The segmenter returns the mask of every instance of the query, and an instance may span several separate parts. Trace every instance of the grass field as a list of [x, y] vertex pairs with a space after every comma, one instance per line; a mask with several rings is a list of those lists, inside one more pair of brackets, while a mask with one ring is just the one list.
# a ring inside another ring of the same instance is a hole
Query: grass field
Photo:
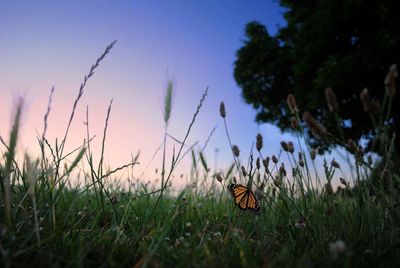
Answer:
[[[221, 103], [220, 114], [233, 154], [225, 163], [235, 163], [222, 174], [211, 174], [203, 153], [183, 147], [207, 95], [206, 90], [194, 113], [181, 147], [176, 149], [171, 159], [166, 159], [165, 146], [160, 149], [164, 156], [159, 170], [160, 184], [146, 184], [132, 177], [128, 187], [109, 183], [119, 170], [134, 167], [138, 159], [113, 170], [105, 169], [103, 152], [98, 156], [92, 155], [89, 117], [86, 122], [87, 130], [86, 142], [71, 152], [64, 150], [75, 111], [87, 83], [113, 46], [113, 42], [90, 69], [78, 92], [64, 136], [53, 142], [46, 139], [47, 117], [51, 109], [50, 101], [42, 134], [37, 139], [42, 155], [36, 160], [27, 155], [17, 162], [16, 151], [23, 100], [16, 104], [13, 125], [8, 137], [2, 137], [0, 168], [1, 185], [0, 232], [1, 267], [220, 267], [396, 267], [400, 262], [400, 175], [395, 164], [394, 135], [387, 129], [393, 94], [389, 90], [396, 76], [393, 68], [389, 71], [381, 114], [371, 113], [371, 119], [377, 122], [375, 131], [380, 140], [377, 150], [380, 156], [372, 157], [347, 137], [334, 137], [308, 113], [300, 117], [293, 96], [288, 97], [289, 110], [293, 113], [292, 124], [297, 134], [296, 143], [282, 142], [280, 158], [263, 156], [262, 135], [255, 138], [255, 147], [248, 163], [239, 163], [239, 150], [230, 139], [228, 126], [229, 112]], [[303, 126], [308, 126], [315, 136], [339, 144], [348, 151], [348, 163], [325, 161], [324, 166], [314, 166], [315, 149], [299, 147], [305, 136]], [[179, 192], [171, 192], [170, 187], [171, 177], [177, 164], [184, 157], [192, 157], [194, 174], [190, 184]], [[251, 205], [243, 202], [236, 206], [227, 186], [236, 181], [252, 189], [260, 207], [260, 214], [250, 210], [241, 210], [237, 207]], [[164, 112], [165, 131], [164, 146], [167, 140], [168, 126], [172, 106], [173, 84], [169, 82], [166, 93]], [[328, 106], [340, 125], [335, 94], [327, 89]], [[342, 165], [353, 165], [354, 179], [342, 171]], [[104, 128], [102, 149], [105, 145], [111, 102]], [[80, 176], [83, 183], [76, 187], [70, 183], [72, 176]], [[368, 107], [368, 92], [363, 91], [360, 101]], [[335, 177], [341, 177], [341, 185], [333, 187], [331, 180]], [[291, 163], [290, 168], [282, 165], [283, 157]], [[79, 171], [77, 166], [83, 162], [87, 170]], [[314, 176], [317, 169], [320, 176]]]

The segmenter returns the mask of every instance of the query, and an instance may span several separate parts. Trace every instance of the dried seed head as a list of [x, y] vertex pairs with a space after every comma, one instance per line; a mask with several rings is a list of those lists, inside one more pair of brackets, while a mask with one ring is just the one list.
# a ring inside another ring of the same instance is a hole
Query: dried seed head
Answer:
[[234, 155], [234, 156], [239, 157], [240, 153], [239, 147], [237, 145], [233, 145], [232, 147], [232, 151]]
[[324, 187], [326, 192], [331, 195], [332, 193], [333, 195], [333, 190], [332, 186], [330, 182], [329, 182], [325, 184]]
[[286, 170], [283, 163], [282, 163], [279, 169], [279, 173], [284, 177], [286, 177], [287, 173], [286, 174]]
[[287, 103], [290, 111], [294, 114], [298, 112], [298, 108], [297, 106], [295, 97], [291, 94], [290, 93], [287, 97]]
[[304, 167], [305, 164], [304, 163], [303, 157], [301, 152], [299, 152], [298, 155], [299, 161], [298, 159], [298, 164], [302, 167]]
[[269, 157], [265, 157], [267, 158], [263, 159], [263, 165], [266, 170], [268, 170], [269, 162], [270, 158]]
[[356, 153], [358, 150], [358, 148], [355, 142], [350, 138], [349, 137], [347, 144], [351, 153]]
[[338, 110], [338, 105], [337, 101], [336, 96], [333, 91], [332, 88], [328, 87], [327, 89], [326, 87], [325, 93], [327, 104], [330, 111], [331, 112], [337, 112]]
[[257, 157], [256, 162], [256, 168], [259, 169], [260, 169], [261, 165], [260, 167], [260, 159], [261, 158]]
[[263, 145], [263, 138], [261, 134], [259, 132], [256, 137], [256, 148], [259, 152], [262, 149]]
[[315, 149], [311, 149], [310, 152], [310, 158], [313, 160], [315, 160], [316, 156], [316, 150]]
[[282, 149], [286, 152], [288, 152], [288, 148], [289, 150], [288, 145], [285, 141], [281, 141], [281, 145]]
[[282, 183], [282, 178], [281, 173], [280, 175], [279, 173], [275, 175], [274, 185], [277, 187], [281, 187], [280, 186]]
[[293, 142], [289, 141], [287, 144], [288, 148], [288, 150], [290, 153], [294, 153], [294, 146]]
[[371, 110], [371, 101], [368, 89], [366, 88], [365, 87], [361, 93], [360, 92], [360, 97], [363, 107], [364, 111], [366, 112], [370, 112]]
[[331, 165], [335, 168], [341, 169], [340, 168], [340, 166], [338, 162], [337, 161], [336, 162], [334, 158], [331, 162]]
[[317, 138], [323, 138], [327, 133], [327, 132], [326, 128], [319, 123], [317, 121], [311, 114], [311, 113], [307, 111], [303, 113], [303, 119], [311, 131], [313, 135]]
[[341, 184], [345, 185], [343, 186], [348, 186], [348, 184], [344, 178], [340, 177], [340, 180]]
[[275, 164], [279, 163], [278, 162], [278, 160], [276, 156], [274, 154], [272, 157], [272, 162]]
[[223, 179], [221, 175], [222, 174], [217, 174], [216, 177], [217, 180], [221, 183]]
[[385, 79], [384, 82], [386, 89], [386, 93], [391, 97], [393, 97], [395, 95], [396, 91], [396, 79], [398, 75], [397, 71], [397, 67], [396, 64], [394, 64], [390, 66], [389, 70]]
[[235, 184], [237, 183], [237, 181], [236, 177], [233, 177], [232, 179], [232, 183]]
[[226, 112], [224, 102], [221, 102], [220, 104], [219, 113], [220, 111], [220, 116], [223, 118], [227, 117], [226, 116]]
[[295, 177], [298, 173], [298, 169], [293, 167], [292, 170], [292, 177]]
[[293, 116], [292, 118], [291, 116], [291, 126], [293, 129], [297, 129], [299, 126], [297, 118]]
[[241, 168], [243, 176], [246, 177], [247, 175], [247, 173], [243, 165]]

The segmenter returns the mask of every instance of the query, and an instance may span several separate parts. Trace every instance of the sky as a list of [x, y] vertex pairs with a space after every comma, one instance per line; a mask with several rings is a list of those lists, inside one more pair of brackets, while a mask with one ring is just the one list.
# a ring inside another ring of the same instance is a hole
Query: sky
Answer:
[[[236, 84], [233, 76], [235, 53], [243, 45], [245, 25], [254, 19], [265, 25], [270, 33], [274, 34], [285, 22], [283, 18], [284, 9], [275, 1], [246, 0], [164, 1], [22, 1], [0, 0], [0, 135], [7, 141], [15, 98], [22, 95], [25, 100], [21, 136], [18, 144], [20, 153], [38, 154], [37, 134], [43, 132], [43, 118], [46, 111], [50, 88], [55, 87], [49, 122], [47, 137], [52, 144], [64, 134], [73, 104], [84, 76], [109, 43], [118, 40], [109, 55], [105, 58], [88, 83], [77, 109], [66, 148], [71, 149], [81, 145], [86, 137], [86, 106], [89, 110], [90, 133], [97, 136], [91, 145], [95, 152], [99, 153], [106, 114], [109, 102], [113, 99], [105, 150], [105, 162], [113, 168], [129, 162], [132, 155], [140, 151], [139, 165], [134, 168], [135, 175], [142, 173], [162, 141], [164, 128], [163, 117], [163, 102], [167, 82], [170, 78], [175, 84], [172, 112], [168, 132], [172, 136], [182, 141], [203, 92], [208, 88], [208, 95], [188, 138], [188, 145], [197, 142], [203, 146], [213, 128], [217, 127], [207, 146], [204, 154], [210, 166], [217, 170], [225, 168], [232, 162], [231, 151], [219, 113], [219, 103], [224, 101], [227, 112], [227, 122], [232, 142], [240, 147], [243, 161], [247, 159], [256, 134], [261, 133], [264, 138], [264, 156], [279, 153], [281, 140], [293, 140], [292, 136], [281, 133], [275, 126], [268, 124], [258, 124], [254, 121], [256, 112], [241, 96], [241, 90]], [[161, 154], [158, 154], [145, 173], [145, 178], [153, 178], [155, 169], [161, 167]], [[189, 174], [191, 159], [188, 157], [181, 162], [177, 172]], [[167, 146], [169, 162], [174, 142], [169, 139]]]

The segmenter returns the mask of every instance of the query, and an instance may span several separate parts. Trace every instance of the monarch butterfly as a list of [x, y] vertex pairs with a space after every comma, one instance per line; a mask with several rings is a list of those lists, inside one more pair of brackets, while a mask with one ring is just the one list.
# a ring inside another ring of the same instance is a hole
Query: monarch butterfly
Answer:
[[228, 184], [228, 189], [231, 193], [234, 199], [234, 203], [242, 210], [244, 210], [248, 209], [257, 214], [260, 213], [260, 207], [252, 191], [246, 187], [240, 184], [230, 184], [229, 186]]

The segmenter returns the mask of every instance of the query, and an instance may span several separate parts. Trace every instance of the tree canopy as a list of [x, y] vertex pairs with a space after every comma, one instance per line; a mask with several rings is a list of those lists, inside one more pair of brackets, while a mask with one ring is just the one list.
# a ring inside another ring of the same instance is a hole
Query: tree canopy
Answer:
[[[372, 99], [382, 100], [385, 91], [384, 80], [390, 66], [400, 62], [400, 2], [396, 1], [338, 0], [306, 0], [297, 1], [281, 0], [280, 4], [286, 8], [284, 15], [287, 24], [279, 29], [275, 36], [271, 36], [265, 26], [257, 22], [249, 22], [245, 29], [245, 38], [243, 46], [237, 52], [234, 73], [235, 80], [241, 88], [243, 98], [257, 110], [256, 121], [276, 124], [282, 131], [291, 131], [290, 114], [286, 102], [287, 94], [295, 95], [300, 112], [309, 111], [332, 133], [337, 132], [336, 122], [325, 101], [325, 89], [331, 86], [337, 97], [340, 116], [343, 120], [343, 130], [346, 137], [356, 140], [363, 138], [371, 140], [374, 136], [372, 123], [368, 113], [364, 112], [359, 96], [363, 89], [367, 88]], [[396, 132], [400, 134], [398, 123], [400, 114], [400, 105], [395, 105], [399, 98], [397, 93], [394, 98], [391, 121]]]

